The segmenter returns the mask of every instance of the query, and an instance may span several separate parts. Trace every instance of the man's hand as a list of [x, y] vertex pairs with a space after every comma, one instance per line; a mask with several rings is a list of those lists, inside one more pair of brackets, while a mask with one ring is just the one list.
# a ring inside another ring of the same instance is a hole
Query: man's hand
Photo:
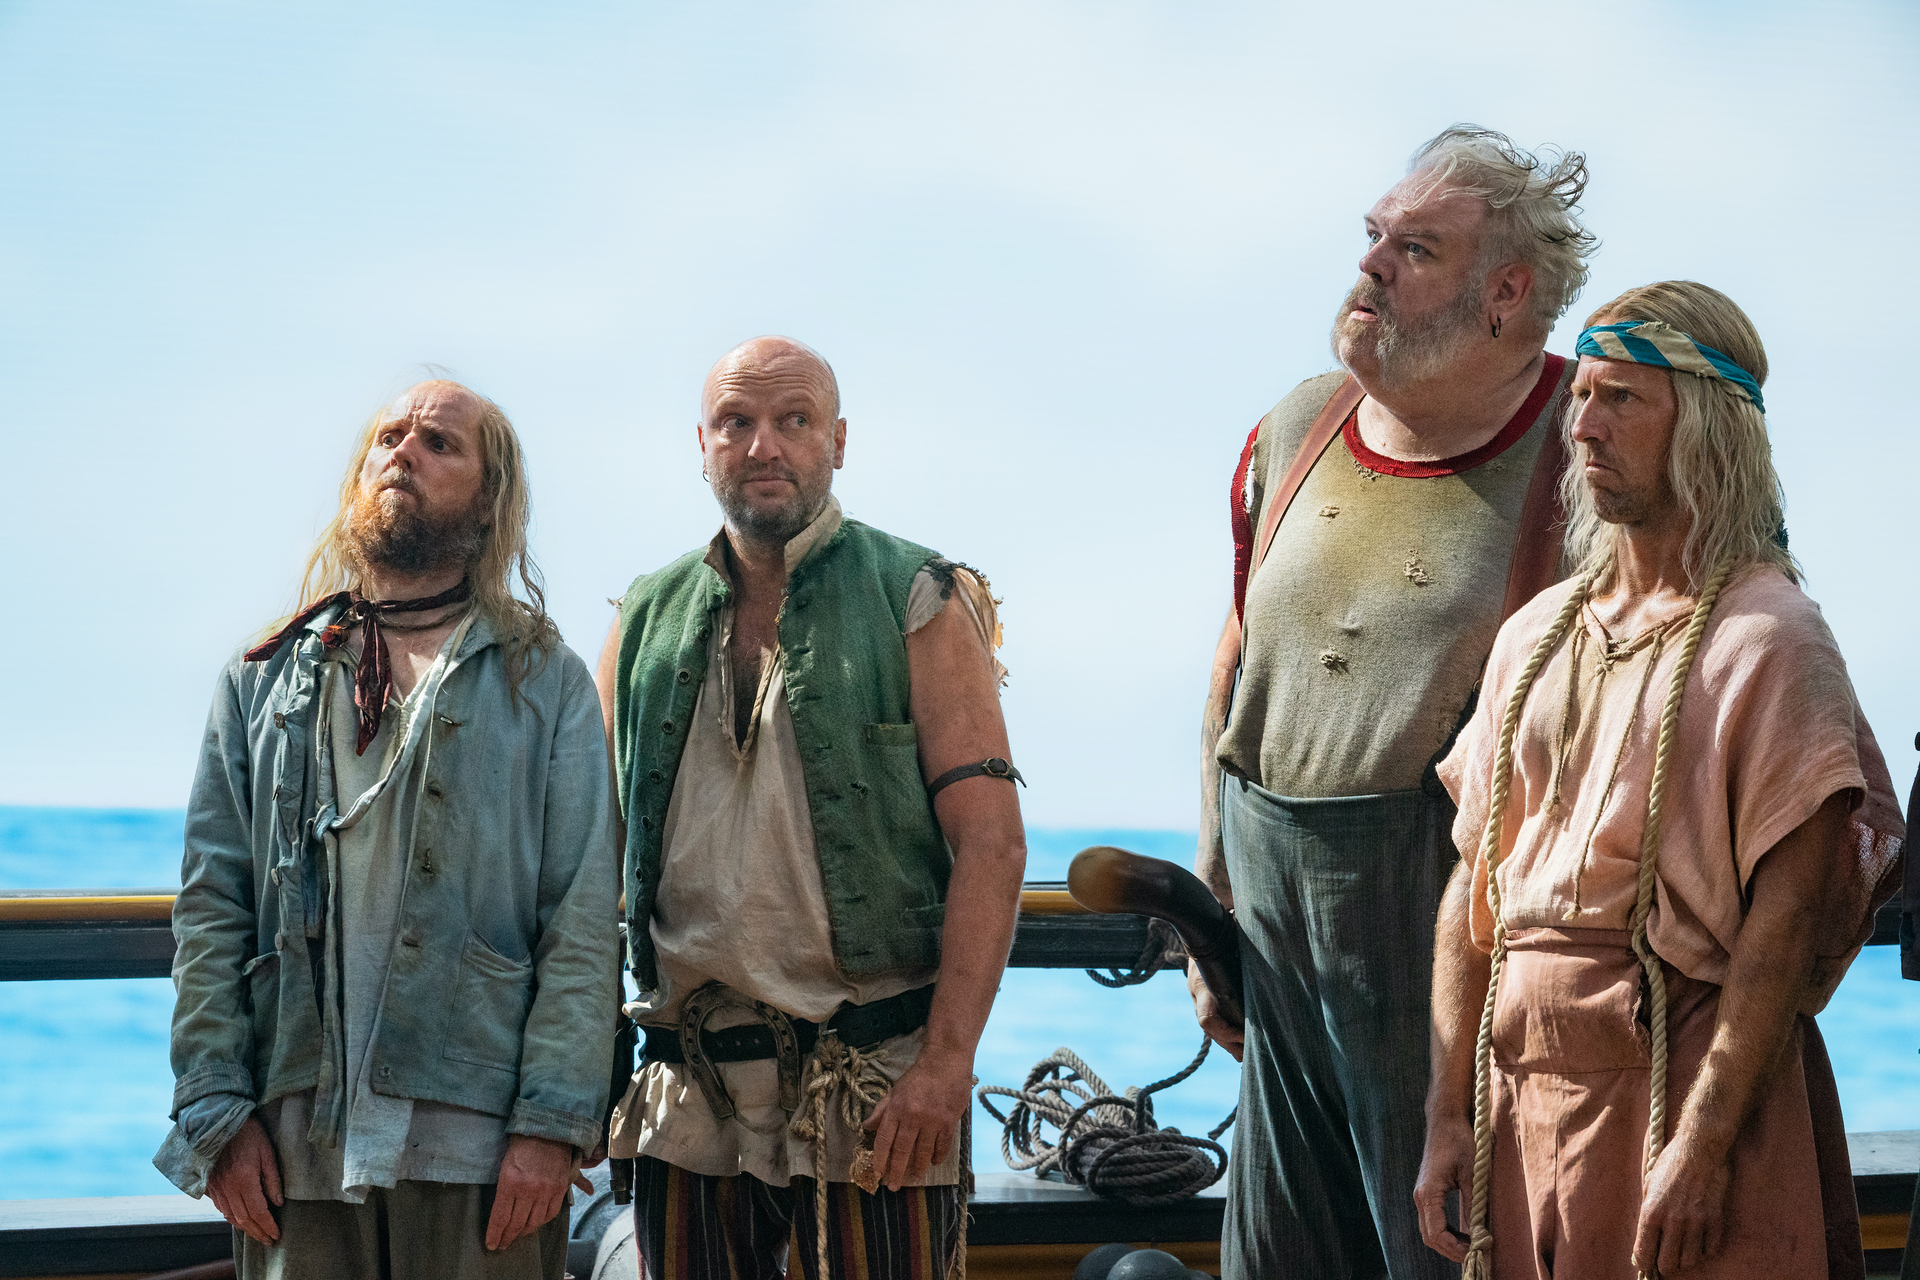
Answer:
[[495, 1198], [484, 1241], [488, 1250], [502, 1250], [546, 1225], [559, 1213], [576, 1168], [574, 1148], [568, 1144], [522, 1134], [511, 1135], [500, 1168]]
[[1732, 1161], [1726, 1156], [1716, 1156], [1694, 1143], [1674, 1144], [1664, 1149], [1646, 1185], [1633, 1252], [1635, 1266], [1673, 1276], [1695, 1267], [1720, 1253], [1726, 1244]]
[[1244, 1026], [1231, 1023], [1219, 1011], [1211, 991], [1206, 985], [1195, 962], [1189, 960], [1187, 971], [1187, 983], [1195, 1008], [1199, 1024], [1208, 1037], [1232, 1055], [1237, 1062], [1243, 1060], [1244, 1048]]
[[961, 1120], [971, 1102], [972, 1078], [970, 1059], [967, 1055], [941, 1054], [928, 1047], [900, 1078], [863, 1126], [874, 1135], [873, 1166], [889, 1189], [894, 1191], [949, 1157]]
[[227, 1221], [263, 1246], [277, 1242], [280, 1232], [269, 1206], [284, 1204], [281, 1176], [271, 1139], [258, 1119], [249, 1117], [221, 1152], [208, 1179], [207, 1193]]
[[1452, 1115], [1440, 1120], [1429, 1120], [1420, 1172], [1413, 1192], [1422, 1236], [1428, 1246], [1457, 1264], [1465, 1261], [1469, 1237], [1448, 1227], [1445, 1218], [1445, 1197], [1449, 1191], [1458, 1191], [1460, 1227], [1469, 1227], [1474, 1157], [1473, 1125], [1469, 1117]]
[[606, 1141], [602, 1140], [587, 1156], [580, 1160], [571, 1177], [571, 1185], [590, 1196], [597, 1192], [592, 1180], [582, 1171], [596, 1167], [605, 1162], [608, 1151]]

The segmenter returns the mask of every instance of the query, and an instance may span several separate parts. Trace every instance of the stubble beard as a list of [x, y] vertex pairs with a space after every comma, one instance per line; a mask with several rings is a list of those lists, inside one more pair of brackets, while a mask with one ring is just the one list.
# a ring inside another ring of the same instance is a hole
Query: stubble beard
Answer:
[[[1476, 335], [1480, 324], [1482, 282], [1475, 281], [1446, 306], [1425, 316], [1406, 319], [1396, 314], [1382, 287], [1365, 277], [1348, 293], [1336, 317], [1330, 338], [1334, 353], [1341, 364], [1351, 370], [1357, 358], [1371, 357], [1376, 366], [1378, 379], [1387, 386], [1404, 386], [1433, 379], [1458, 360]], [[1363, 303], [1374, 311], [1377, 318], [1371, 322], [1354, 321], [1349, 317], [1356, 306]]]
[[[471, 566], [483, 548], [487, 531], [478, 500], [471, 509], [440, 517], [429, 513], [410, 475], [392, 468], [375, 481], [376, 487], [357, 495], [342, 534], [347, 555], [361, 567], [379, 567], [398, 574], [416, 576]], [[394, 486], [414, 495], [412, 502], [383, 486]]]
[[1589, 482], [1588, 488], [1595, 515], [1604, 523], [1619, 526], [1637, 525], [1645, 521], [1653, 507], [1652, 494], [1641, 488], [1631, 488], [1623, 490], [1604, 490]]
[[[771, 546], [783, 546], [804, 530], [817, 516], [825, 503], [830, 486], [831, 475], [812, 483], [786, 467], [766, 467], [741, 476], [716, 475], [711, 485], [729, 527], [753, 542]], [[756, 506], [744, 495], [744, 485], [752, 480], [782, 477], [795, 483], [792, 496], [773, 507]]]

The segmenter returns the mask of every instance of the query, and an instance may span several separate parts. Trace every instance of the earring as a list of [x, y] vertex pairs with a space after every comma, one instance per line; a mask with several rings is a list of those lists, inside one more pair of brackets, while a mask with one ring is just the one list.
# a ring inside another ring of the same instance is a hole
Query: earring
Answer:
[[1503, 321], [1500, 317], [1496, 317], [1491, 324], [1491, 336], [1496, 339], [1500, 336]]

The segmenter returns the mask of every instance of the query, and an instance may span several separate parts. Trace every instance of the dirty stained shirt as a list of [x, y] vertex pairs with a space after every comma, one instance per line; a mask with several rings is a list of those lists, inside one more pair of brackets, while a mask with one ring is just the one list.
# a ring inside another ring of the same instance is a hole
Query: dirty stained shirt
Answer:
[[[1398, 463], [1366, 447], [1351, 416], [1302, 484], [1246, 590], [1241, 676], [1216, 756], [1225, 770], [1280, 795], [1307, 798], [1371, 795], [1414, 789], [1458, 725], [1497, 633], [1521, 507], [1543, 442], [1554, 429], [1572, 364], [1549, 360], [1540, 377], [1559, 384], [1530, 418], [1525, 405], [1488, 445], [1457, 458], [1422, 464]], [[1261, 422], [1248, 475], [1247, 507], [1254, 530], [1262, 526], [1264, 497], [1280, 484], [1306, 431], [1345, 377], [1338, 371], [1302, 383]]]
[[[844, 1003], [867, 1004], [934, 982], [936, 967], [852, 979], [834, 961], [831, 930], [780, 652], [763, 650], [759, 685], [737, 689], [732, 672], [733, 608], [718, 611], [708, 646], [707, 674], [696, 701], [664, 824], [661, 878], [650, 926], [658, 959], [659, 984], [627, 1007], [642, 1025], [676, 1027], [687, 996], [710, 980], [807, 1021], [825, 1021]], [[776, 1063], [768, 1060], [715, 1064], [737, 1111], [730, 1120], [717, 1118], [684, 1065], [652, 1062], [640, 1068], [615, 1113], [610, 1150], [616, 1157], [647, 1155], [705, 1177], [746, 1173], [777, 1187], [814, 1174], [814, 1147], [787, 1134], [789, 1116], [779, 1105]], [[1005, 675], [992, 653], [999, 633], [995, 605], [984, 579], [956, 566], [950, 587], [926, 569], [911, 584], [903, 634], [916, 632], [956, 599], [967, 611], [987, 661]], [[841, 1117], [838, 1088], [829, 1099], [826, 1162], [829, 1181], [847, 1181], [858, 1135]], [[831, 494], [824, 510], [786, 549], [789, 573], [838, 531], [843, 511]], [[895, 1080], [917, 1059], [926, 1038], [922, 1028], [879, 1045], [882, 1071]], [[958, 1144], [947, 1160], [914, 1181], [916, 1185], [951, 1185], [959, 1180]], [[712, 1031], [755, 1020], [737, 1009], [721, 1009], [706, 1024]], [[736, 698], [752, 706], [747, 740], [740, 744], [734, 732]], [[724, 577], [728, 574], [723, 532], [713, 539], [706, 561]]]
[[404, 894], [420, 785], [428, 764], [427, 728], [438, 692], [473, 618], [470, 613], [446, 641], [435, 661], [407, 697], [390, 700], [377, 737], [357, 754], [353, 694], [354, 650], [337, 649], [325, 663], [317, 747], [321, 765], [323, 809], [337, 812], [324, 831], [338, 858], [341, 892], [339, 937], [346, 1066], [344, 1118], [339, 1145], [324, 1149], [308, 1140], [315, 1105], [331, 1105], [310, 1088], [271, 1102], [260, 1110], [278, 1153], [288, 1197], [363, 1203], [369, 1187], [392, 1187], [401, 1180], [483, 1184], [496, 1182], [506, 1143], [506, 1119], [455, 1105], [379, 1094], [370, 1086], [369, 1061]]

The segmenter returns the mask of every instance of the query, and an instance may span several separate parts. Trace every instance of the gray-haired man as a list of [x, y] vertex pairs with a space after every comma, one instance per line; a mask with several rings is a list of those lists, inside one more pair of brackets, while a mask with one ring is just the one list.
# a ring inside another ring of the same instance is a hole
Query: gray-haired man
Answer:
[[1434, 915], [1456, 854], [1449, 837], [1452, 806], [1431, 771], [1461, 723], [1503, 615], [1558, 577], [1555, 489], [1565, 459], [1556, 423], [1572, 366], [1542, 349], [1551, 326], [1582, 287], [1594, 241], [1573, 216], [1586, 171], [1577, 153], [1545, 165], [1494, 132], [1457, 125], [1419, 149], [1407, 175], [1368, 212], [1360, 278], [1334, 321], [1333, 348], [1344, 369], [1303, 382], [1264, 418], [1248, 440], [1235, 490], [1236, 595], [1216, 654], [1203, 724], [1203, 825], [1196, 868], [1244, 928], [1245, 1030], [1224, 1024], [1196, 975], [1190, 977], [1203, 1027], [1245, 1061], [1223, 1257], [1228, 1277], [1443, 1277], [1454, 1270], [1422, 1243], [1412, 1199], [1422, 1148]]

